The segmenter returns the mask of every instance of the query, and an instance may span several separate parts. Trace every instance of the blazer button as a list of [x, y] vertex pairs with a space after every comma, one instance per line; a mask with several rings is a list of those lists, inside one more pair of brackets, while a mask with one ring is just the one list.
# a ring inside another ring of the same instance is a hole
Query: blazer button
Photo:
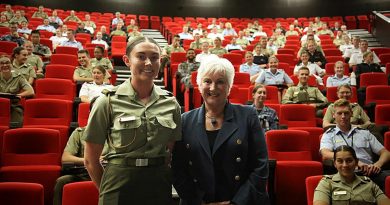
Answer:
[[189, 161], [189, 165], [192, 166], [192, 161]]
[[239, 157], [237, 157], [236, 160], [236, 162], [241, 162], [241, 158]]
[[239, 139], [238, 138], [236, 142], [238, 145], [242, 144], [242, 141]]
[[241, 180], [240, 179], [240, 176], [238, 175], [236, 175], [234, 179], [237, 181]]
[[189, 149], [190, 148], [190, 144], [186, 144], [186, 148]]
[[196, 183], [197, 181], [198, 180], [194, 178], [193, 181], [194, 182]]

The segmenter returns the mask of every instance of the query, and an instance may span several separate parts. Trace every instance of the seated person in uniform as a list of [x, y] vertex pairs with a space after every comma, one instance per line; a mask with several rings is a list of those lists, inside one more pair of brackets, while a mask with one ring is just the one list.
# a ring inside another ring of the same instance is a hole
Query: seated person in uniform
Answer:
[[356, 79], [356, 86], [359, 87], [360, 85], [360, 75], [364, 73], [376, 72], [383, 73], [382, 69], [381, 69], [380, 65], [374, 62], [374, 53], [370, 51], [366, 51], [363, 55], [363, 62], [357, 65], [357, 67], [355, 71], [351, 73], [351, 77], [352, 79]]
[[189, 31], [189, 27], [187, 26], [183, 26], [183, 28], [182, 32], [178, 34], [181, 40], [185, 40], [184, 39], [188, 40], [192, 40], [194, 39], [193, 36]]
[[105, 77], [107, 73], [106, 69], [101, 65], [96, 65], [98, 66], [93, 67], [92, 73], [93, 81], [91, 82], [85, 82], [82, 86], [79, 93], [79, 97], [81, 98], [81, 102], [84, 102], [89, 103], [92, 99], [101, 95], [102, 94], [102, 90], [106, 89], [110, 89], [114, 87], [110, 84], [106, 83], [104, 83]]
[[61, 43], [60, 46], [66, 46], [78, 48], [80, 50], [84, 49], [83, 48], [82, 44], [80, 42], [76, 41], [75, 36], [75, 31], [71, 29], [68, 29], [67, 32], [67, 36], [68, 40]]
[[248, 39], [246, 38], [245, 37], [245, 32], [243, 31], [239, 31], [238, 33], [238, 37], [236, 39], [236, 43], [242, 47], [242, 49], [246, 49], [247, 46], [251, 44], [250, 43]]
[[96, 39], [92, 40], [92, 42], [90, 43], [95, 44], [99, 44], [104, 45], [104, 49], [107, 50], [109, 47], [106, 41], [104, 40], [103, 39], [103, 35], [101, 31], [97, 31], [99, 32], [96, 32]]
[[18, 46], [22, 46], [24, 42], [25, 39], [21, 36], [20, 37], [17, 31], [18, 27], [18, 24], [15, 22], [11, 23], [9, 23], [9, 26], [10, 30], [9, 34], [2, 35], [0, 38], [0, 41], [5, 41], [14, 42], [18, 44]]
[[334, 64], [334, 68], [335, 74], [332, 76], [330, 76], [327, 78], [326, 87], [337, 87], [341, 85], [346, 84], [350, 85], [351, 84], [351, 80], [349, 76], [345, 75], [344, 74], [344, 64], [342, 61], [338, 61]]
[[289, 27], [289, 28], [288, 32], [287, 30], [285, 35], [286, 37], [291, 36], [299, 36], [298, 30], [297, 32], [295, 29], [295, 27], [292, 23]]
[[40, 43], [40, 34], [38, 30], [33, 30], [31, 33], [31, 40], [33, 44], [34, 48], [33, 53], [39, 55], [43, 57], [43, 59], [42, 59], [45, 63], [49, 61], [52, 54], [52, 53], [49, 47]]
[[113, 66], [110, 60], [109, 59], [104, 57], [104, 48], [100, 46], [96, 46], [94, 50], [94, 54], [95, 58], [92, 58], [90, 62], [92, 67], [94, 67], [98, 65], [100, 65], [108, 71], [111, 71], [113, 68]]
[[[334, 103], [334, 108], [333, 117], [335, 118], [336, 126], [337, 127], [329, 129], [323, 134], [320, 145], [320, 153], [325, 164], [334, 158], [334, 154], [333, 150], [337, 147], [343, 145], [351, 146], [356, 151], [359, 161], [357, 165], [358, 167], [358, 171], [362, 174], [369, 177], [384, 190], [385, 177], [390, 176], [390, 170], [383, 170], [383, 166], [390, 161], [390, 152], [367, 130], [352, 126], [351, 122], [352, 110], [351, 106], [348, 100], [340, 99]], [[375, 155], [380, 156], [377, 160]]]
[[268, 58], [274, 54], [273, 50], [267, 48], [267, 37], [261, 37], [260, 41], [255, 46], [253, 52], [254, 58], [254, 62], [263, 68], [267, 67], [268, 62]]
[[321, 31], [320, 29], [317, 33], [317, 35], [329, 35], [332, 39], [334, 38], [334, 34], [332, 30], [330, 30], [327, 23], [323, 23], [321, 26]]
[[323, 85], [323, 82], [322, 77], [326, 75], [325, 69], [323, 69], [315, 63], [310, 62], [309, 60], [310, 56], [308, 52], [304, 51], [300, 53], [300, 61], [294, 68], [294, 75], [298, 75], [298, 71], [301, 67], [305, 67], [309, 68], [310, 74], [310, 76], [314, 76], [315, 77], [317, 82], [319, 85]]
[[325, 57], [321, 51], [317, 50], [317, 46], [315, 42], [311, 40], [310, 39], [307, 43], [306, 51], [309, 55], [309, 61], [312, 63], [314, 63], [323, 68], [325, 67], [326, 61]]
[[191, 42], [190, 47], [192, 49], [201, 49], [202, 44], [200, 40], [200, 35], [202, 34], [196, 33], [194, 36], [194, 40], [195, 41]]
[[253, 53], [249, 51], [245, 53], [245, 63], [240, 65], [239, 71], [243, 73], [249, 73], [250, 75], [250, 80], [253, 84], [258, 77], [263, 71], [263, 69], [258, 65], [253, 62], [254, 60]]
[[9, 23], [7, 19], [6, 15], [1, 14], [0, 19], [0, 27], [9, 27]]
[[297, 86], [292, 86], [288, 88], [282, 99], [282, 104], [289, 104], [293, 103], [308, 104], [314, 107], [318, 110], [323, 108], [328, 104], [328, 100], [327, 99], [321, 92], [317, 87], [309, 87], [308, 84], [309, 73], [310, 74], [309, 68], [305, 67], [301, 67], [298, 72], [298, 76], [299, 82]]
[[90, 31], [91, 30], [86, 29], [85, 27], [85, 23], [83, 22], [79, 22], [78, 25], [77, 29], [75, 31], [76, 35], [78, 33], [84, 33], [92, 35]]
[[27, 59], [26, 63], [32, 65], [34, 69], [36, 72], [37, 79], [38, 78], [42, 78], [44, 77], [43, 70], [43, 63], [41, 58], [37, 55], [33, 54], [33, 45], [31, 41], [25, 41], [24, 45], [23, 46], [27, 51]]
[[28, 55], [28, 51], [23, 47], [15, 47], [13, 50], [12, 56], [13, 60], [13, 70], [15, 73], [19, 73], [32, 85], [37, 76], [36, 77], [36, 73], [32, 65], [28, 64], [27, 61]]
[[230, 52], [234, 50], [243, 50], [241, 46], [242, 45], [237, 44], [236, 39], [236, 37], [233, 37], [231, 40], [230, 44], [227, 44], [225, 48], [228, 52]]
[[39, 18], [43, 19], [48, 18], [48, 15], [45, 11], [44, 13], [44, 8], [41, 4], [38, 8], [38, 12], [37, 10], [32, 16], [32, 18]]
[[[73, 79], [76, 82], [91, 82], [94, 80], [92, 75], [92, 71], [93, 67], [92, 67], [90, 62], [90, 58], [89, 54], [87, 50], [81, 50], [79, 51], [78, 52], [78, 61], [80, 65], [81, 66], [77, 66], [74, 72]], [[104, 81], [108, 83], [111, 76], [107, 73], [107, 74]]]
[[[62, 205], [62, 197], [63, 187], [67, 184], [75, 182], [84, 181], [90, 181], [91, 179], [87, 171], [84, 166], [84, 151], [85, 143], [83, 135], [86, 127], [80, 127], [75, 129], [69, 138], [66, 146], [62, 155], [62, 159], [61, 159], [63, 166], [63, 170], [65, 174], [57, 179], [54, 189], [53, 205]], [[105, 146], [101, 157], [101, 162], [103, 162], [104, 157], [107, 153], [107, 146]]]
[[264, 130], [265, 131], [278, 129], [278, 124], [279, 120], [278, 118], [275, 110], [269, 107], [264, 105], [265, 101], [267, 97], [267, 92], [265, 86], [261, 85], [256, 85], [252, 92], [253, 101], [253, 105], [256, 109], [258, 117], [260, 121], [261, 125]]
[[165, 66], [170, 65], [170, 61], [171, 53], [178, 52], [185, 52], [184, 48], [180, 46], [180, 37], [179, 35], [175, 35], [172, 39], [172, 44], [167, 46], [162, 49], [161, 60], [161, 62], [159, 72], [159, 77], [162, 77], [163, 75], [164, 70]]
[[227, 54], [228, 53], [226, 49], [223, 47], [222, 46], [222, 42], [221, 38], [217, 37], [214, 40], [214, 47], [210, 49], [210, 53], [214, 54], [220, 57], [223, 57], [223, 54]]
[[205, 41], [204, 41], [201, 46], [201, 48], [202, 52], [196, 55], [195, 61], [198, 62], [203, 62], [201, 61], [211, 55], [215, 55], [213, 54], [211, 54], [209, 50], [209, 44], [210, 46], [209, 42]]
[[[365, 60], [364, 58], [364, 54], [369, 51], [370, 51], [368, 48], [368, 41], [364, 39], [361, 39], [359, 43], [359, 49], [355, 51], [355, 52], [351, 54], [351, 57], [348, 62], [350, 66], [351, 67], [357, 65], [361, 63]], [[375, 63], [380, 64], [380, 60], [377, 55], [373, 52], [372, 53], [372, 58], [371, 63]]]
[[43, 21], [43, 24], [38, 26], [36, 29], [37, 30], [45, 30], [50, 32], [55, 33], [56, 29], [55, 30], [54, 26], [50, 25], [49, 19], [47, 18], [46, 17]]
[[110, 34], [111, 40], [113, 36], [127, 36], [126, 32], [122, 30], [123, 24], [123, 22], [121, 21], [117, 23], [115, 27], [116, 29], [111, 32]]
[[374, 204], [383, 205], [390, 204], [390, 200], [377, 185], [366, 176], [360, 176], [356, 175], [355, 171], [359, 164], [359, 160], [354, 149], [352, 147], [345, 145], [341, 145], [335, 149], [333, 156], [334, 166], [338, 172], [334, 175], [325, 175], [321, 180], [315, 190], [313, 201], [313, 205], [349, 204]]
[[186, 53], [187, 61], [183, 62], [179, 64], [177, 73], [176, 74], [177, 79], [180, 80], [180, 84], [184, 85], [187, 89], [188, 88], [192, 87], [191, 78], [191, 73], [198, 70], [200, 63], [195, 61], [195, 55], [196, 57], [195, 50], [190, 48], [191, 49], [188, 49]]
[[71, 14], [62, 21], [65, 22], [69, 22], [67, 21], [76, 22], [81, 22], [81, 20], [75, 15], [75, 11], [73, 10], [71, 10], [70, 13]]
[[17, 32], [21, 35], [26, 39], [28, 39], [30, 34], [31, 34], [31, 30], [32, 31], [28, 26], [28, 22], [27, 21], [23, 21], [22, 23], [21, 21], [21, 25], [20, 28], [18, 28]]
[[20, 98], [30, 97], [34, 97], [34, 91], [31, 85], [27, 81], [20, 73], [12, 72], [13, 67], [9, 58], [5, 56], [0, 56], [0, 94], [10, 94], [15, 96], [9, 96], [11, 99], [11, 122], [16, 122], [23, 123], [23, 109], [19, 102], [20, 102]]
[[138, 26], [134, 26], [131, 32], [128, 33], [128, 42], [129, 42], [134, 38], [141, 37], [144, 35], [139, 31], [139, 27]]

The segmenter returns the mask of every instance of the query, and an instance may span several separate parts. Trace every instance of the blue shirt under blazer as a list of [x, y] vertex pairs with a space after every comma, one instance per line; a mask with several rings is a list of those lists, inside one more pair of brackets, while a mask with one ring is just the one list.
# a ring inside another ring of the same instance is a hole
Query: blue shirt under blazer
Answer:
[[174, 186], [182, 200], [182, 204], [190, 205], [199, 205], [204, 201], [208, 203], [215, 200], [215, 188], [222, 186], [216, 183], [215, 168], [217, 164], [219, 174], [227, 180], [223, 182], [223, 192], [226, 196], [221, 197], [229, 200], [233, 203], [239, 205], [246, 205], [269, 204], [268, 195], [266, 191], [266, 184], [268, 176], [268, 157], [265, 139], [255, 109], [251, 106], [234, 105], [227, 102], [224, 112], [224, 121], [222, 126], [218, 133], [212, 151], [210, 148], [207, 134], [205, 128], [205, 110], [204, 106], [182, 114], [182, 140], [176, 143], [173, 152], [172, 161], [172, 165], [174, 181]]

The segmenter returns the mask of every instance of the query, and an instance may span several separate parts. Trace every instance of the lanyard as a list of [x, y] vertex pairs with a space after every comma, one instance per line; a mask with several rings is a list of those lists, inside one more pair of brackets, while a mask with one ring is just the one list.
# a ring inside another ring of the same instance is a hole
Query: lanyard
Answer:
[[343, 132], [339, 133], [345, 142], [347, 146], [349, 146], [353, 148], [353, 137], [354, 133], [352, 133], [351, 138], [351, 146], [350, 146], [344, 137], [345, 136], [341, 133]]

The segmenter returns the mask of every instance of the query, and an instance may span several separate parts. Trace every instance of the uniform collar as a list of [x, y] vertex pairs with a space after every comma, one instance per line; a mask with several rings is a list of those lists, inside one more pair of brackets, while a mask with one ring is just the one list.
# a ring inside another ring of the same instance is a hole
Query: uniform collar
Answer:
[[[130, 82], [130, 79], [127, 79], [125, 82], [118, 86], [118, 88], [116, 92], [117, 95], [130, 96], [133, 98], [137, 95], [136, 91], [135, 91]], [[151, 95], [151, 99], [152, 98], [159, 96], [167, 96], [168, 94], [168, 93], [157, 86], [154, 85], [152, 89]]]
[[19, 69], [24, 67], [28, 67], [26, 63], [23, 64], [19, 66], [16, 65], [15, 60], [12, 65], [13, 65], [14, 68]]
[[[352, 128], [348, 131], [347, 136], [347, 137], [351, 136], [355, 131], [356, 133], [355, 129], [356, 131], [357, 127], [350, 127]], [[342, 132], [340, 128], [336, 125], [335, 130], [336, 135], [340, 133], [345, 133], [343, 132]]]
[[280, 73], [279, 69], [276, 69], [276, 70], [275, 74], [271, 72], [271, 68], [267, 68], [269, 69], [266, 69], [266, 73], [267, 72], [273, 75], [276, 75]]
[[303, 85], [299, 82], [297, 86], [298, 87], [308, 88], [310, 86], [306, 85]]
[[[367, 179], [367, 180], [364, 180], [360, 177], [356, 175], [355, 174], [355, 179], [352, 184], [353, 188], [354, 187], [359, 184], [362, 183], [367, 183], [371, 180], [368, 180], [365, 176], [362, 177], [365, 179]], [[332, 181], [337, 182], [342, 182], [346, 184], [347, 184], [343, 178], [341, 177], [339, 173], [337, 173], [333, 175], [332, 180]]]

